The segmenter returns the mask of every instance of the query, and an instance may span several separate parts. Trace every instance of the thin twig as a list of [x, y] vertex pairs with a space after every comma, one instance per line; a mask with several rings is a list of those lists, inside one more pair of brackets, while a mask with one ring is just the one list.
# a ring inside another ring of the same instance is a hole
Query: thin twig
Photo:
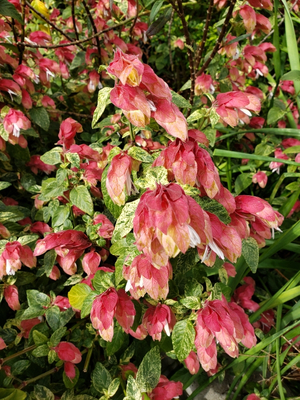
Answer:
[[171, 40], [171, 29], [174, 16], [174, 10], [173, 8], [169, 24], [168, 33], [168, 38], [169, 56], [171, 69], [172, 73], [174, 70], [174, 66], [172, 58]]
[[138, 0], [136, 0], [136, 14], [134, 18], [133, 23], [130, 29], [130, 36], [132, 42], [133, 39], [133, 31], [138, 18], [139, 12], [139, 5]]
[[73, 115], [79, 117], [92, 119], [93, 117], [92, 115], [88, 114], [83, 114], [74, 112], [59, 110], [53, 109], [55, 110], [47, 109], [47, 111], [51, 113], [68, 114]]
[[226, 32], [232, 13], [236, 0], [232, 0], [229, 6], [229, 8], [220, 34], [216, 44], [213, 50], [208, 58], [196, 75], [197, 76], [201, 75], [207, 68], [221, 46], [222, 41], [225, 36]]
[[[22, 0], [22, 22], [23, 20], [22, 29], [21, 38], [21, 42], [24, 42], [25, 36], [25, 11], [26, 5], [25, 0]], [[19, 65], [23, 64], [22, 63], [23, 58], [23, 54], [25, 49], [24, 45], [18, 43], [19, 53], [20, 51], [19, 60]]]
[[14, 18], [11, 19], [11, 24], [13, 33], [14, 39], [17, 44], [18, 40], [18, 39], [16, 31], [15, 22]]
[[[64, 31], [59, 28], [42, 14], [33, 7], [31, 5], [28, 1], [26, 1], [26, 5], [33, 11], [42, 19], [55, 29], [57, 31], [60, 33], [72, 43], [70, 43], [66, 44], [69, 46], [74, 44], [74, 42], [71, 37], [64, 32]], [[86, 50], [78, 43], [77, 43], [79, 47], [83, 50]], [[28, 47], [27, 45], [26, 47]]]
[[73, 24], [75, 35], [77, 40], [79, 40], [79, 37], [76, 24], [75, 13], [75, 1], [77, 0], [72, 0], [71, 8], [72, 10], [72, 18]]
[[208, 31], [209, 26], [211, 18], [213, 8], [214, 0], [210, 0], [210, 2], [209, 7], [207, 11], [207, 15], [202, 39], [201, 44], [198, 48], [196, 52], [196, 54], [194, 66], [195, 71], [197, 71], [199, 67], [201, 60], [203, 56], [203, 52], [206, 42]]
[[[126, 20], [119, 23], [111, 26], [101, 31], [97, 32], [97, 34], [92, 35], [89, 37], [84, 39], [73, 41], [70, 43], [65, 43], [54, 45], [35, 45], [27, 43], [22, 43], [25, 47], [36, 48], [52, 49], [66, 47], [72, 45], [79, 45], [90, 41], [98, 36], [101, 36], [102, 34], [127, 24], [135, 19], [135, 17], [131, 17]], [[194, 5], [196, 1], [190, 1], [183, 3], [183, 6], [188, 5]], [[148, 10], [144, 12], [139, 14], [140, 17], [146, 15], [150, 14], [150, 10]], [[160, 9], [162, 10], [168, 7], [169, 6], [164, 6]], [[26, 4], [28, 4], [27, 1]]]
[[182, 2], [181, 0], [177, 0], [177, 4], [178, 8], [175, 6], [175, 2], [172, 0], [170, 0], [171, 3], [176, 12], [177, 12], [182, 24], [184, 35], [186, 40], [188, 57], [189, 61], [189, 66], [191, 82], [190, 97], [190, 101], [192, 100], [194, 96], [195, 78], [194, 61], [193, 56], [192, 45], [189, 33], [188, 26], [186, 21], [184, 12]]
[[[87, 5], [85, 0], [82, 0], [83, 2], [84, 7], [89, 18], [91, 23], [94, 34], [97, 34], [97, 28], [96, 28], [94, 20]], [[101, 63], [101, 50], [99, 36], [96, 36], [95, 38], [96, 40], [98, 52], [98, 65], [102, 64]]]

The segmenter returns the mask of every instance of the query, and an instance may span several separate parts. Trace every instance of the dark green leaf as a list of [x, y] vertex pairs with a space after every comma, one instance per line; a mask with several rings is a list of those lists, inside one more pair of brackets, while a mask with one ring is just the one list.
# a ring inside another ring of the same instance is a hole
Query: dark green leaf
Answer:
[[165, 0], [157, 0], [153, 5], [151, 10], [149, 20], [150, 24], [152, 23], [155, 17], [158, 13], [164, 1]]
[[78, 186], [74, 188], [73, 188], [70, 193], [70, 200], [72, 204], [79, 208], [81, 210], [90, 215], [93, 215], [94, 211], [93, 206], [93, 202], [90, 194], [86, 186]]
[[93, 301], [97, 295], [97, 292], [96, 294], [94, 290], [93, 292], [89, 293], [87, 297], [84, 299], [81, 310], [81, 318], [85, 318], [86, 316], [90, 314], [93, 302]]
[[68, 188], [64, 185], [59, 186], [55, 178], [50, 178], [48, 179], [43, 181], [42, 184], [42, 193], [39, 197], [40, 200], [44, 201], [48, 201], [59, 196], [63, 195], [64, 191]]
[[194, 198], [201, 207], [204, 210], [216, 215], [224, 224], [228, 224], [232, 221], [227, 211], [224, 206], [215, 200], [208, 197], [202, 197], [196, 196]]
[[24, 312], [21, 317], [22, 320], [25, 320], [35, 318], [44, 315], [45, 311], [45, 309], [41, 306], [35, 305], [37, 306], [34, 306], [27, 308]]
[[33, 107], [29, 112], [31, 118], [33, 122], [47, 132], [49, 128], [50, 124], [50, 119], [48, 113], [45, 108], [41, 107]]
[[20, 360], [18, 361], [17, 361], [12, 365], [11, 372], [14, 376], [18, 375], [22, 373], [30, 366], [31, 362], [32, 361], [26, 360]]
[[246, 188], [250, 186], [252, 182], [252, 178], [251, 173], [243, 173], [238, 176], [235, 181], [235, 194], [238, 195], [243, 192]]
[[155, 21], [151, 24], [146, 33], [148, 37], [157, 34], [165, 25], [170, 19], [172, 14], [172, 7], [171, 7], [166, 10], [165, 9], [164, 15], [160, 17]]
[[52, 249], [45, 253], [44, 258], [44, 264], [46, 276], [48, 276], [50, 275], [56, 260], [57, 254], [54, 249]]
[[193, 347], [195, 338], [195, 329], [192, 323], [188, 320], [182, 320], [177, 322], [173, 330], [172, 337], [172, 341], [175, 353], [179, 361], [182, 362], [187, 358]]
[[48, 307], [50, 304], [50, 297], [47, 295], [37, 290], [27, 290], [27, 298], [29, 306], [41, 306]]
[[58, 306], [54, 306], [45, 311], [47, 312], [45, 314], [45, 315], [47, 322], [52, 330], [54, 330], [54, 331], [58, 329], [60, 325], [60, 310]]
[[242, 254], [247, 264], [253, 273], [255, 273], [257, 269], [259, 260], [259, 248], [257, 243], [256, 240], [251, 237], [242, 240]]
[[23, 25], [23, 21], [21, 16], [13, 4], [12, 4], [7, 0], [1, 0], [0, 3], [0, 15], [11, 17], [17, 20], [19, 23]]
[[111, 356], [119, 350], [122, 346], [125, 340], [127, 335], [119, 325], [116, 325], [115, 330], [114, 328], [114, 333], [113, 337], [112, 342], [107, 342], [106, 349], [107, 356]]
[[70, 66], [70, 69], [71, 71], [79, 67], [83, 67], [81, 68], [83, 69], [85, 65], [85, 54], [87, 54], [83, 51], [79, 51], [75, 56]]
[[136, 376], [136, 380], [141, 392], [150, 392], [157, 386], [161, 373], [161, 362], [159, 348], [160, 347], [156, 346], [150, 350], [144, 357], [140, 365]]
[[50, 346], [53, 347], [57, 346], [61, 340], [62, 338], [65, 334], [67, 330], [67, 328], [65, 327], [61, 327], [57, 329], [56, 329], [52, 335], [51, 334], [50, 341]]

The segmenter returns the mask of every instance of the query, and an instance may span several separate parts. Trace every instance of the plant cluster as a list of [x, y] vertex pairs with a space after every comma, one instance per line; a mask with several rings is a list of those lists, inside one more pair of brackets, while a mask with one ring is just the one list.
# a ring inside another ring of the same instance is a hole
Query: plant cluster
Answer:
[[[300, 208], [299, 193], [300, 134], [298, 129], [300, 64], [294, 22], [299, 21], [298, 4], [268, 0], [234, 1], [211, 1], [206, 5], [178, 0], [81, 0], [32, 0], [1, 0], [0, 5], [0, 236], [0, 288], [1, 298], [0, 329], [0, 398], [18, 400], [92, 400], [96, 399], [165, 400], [181, 397], [194, 380], [200, 386], [187, 398], [191, 399], [217, 377], [224, 379], [226, 369], [235, 375], [228, 396], [234, 391], [233, 400], [242, 393], [252, 400], [286, 396], [284, 381], [299, 365], [299, 288], [300, 274], [297, 270], [300, 228], [297, 218]], [[255, 370], [261, 372], [262, 382], [248, 382]]]

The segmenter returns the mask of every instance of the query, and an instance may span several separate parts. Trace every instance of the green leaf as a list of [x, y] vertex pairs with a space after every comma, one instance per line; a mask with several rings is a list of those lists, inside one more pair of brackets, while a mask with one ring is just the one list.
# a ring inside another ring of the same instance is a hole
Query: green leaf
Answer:
[[169, 183], [168, 180], [168, 173], [167, 169], [162, 166], [158, 166], [160, 167], [154, 167], [148, 168], [146, 172], [146, 176], [144, 178], [140, 178], [135, 181], [135, 184], [141, 188], [144, 189], [150, 188], [152, 190], [156, 188], [157, 183], [162, 183], [160, 184], [166, 185]]
[[133, 227], [133, 221], [135, 214], [136, 209], [139, 203], [140, 199], [138, 199], [134, 201], [129, 203], [126, 203], [116, 223], [112, 238], [112, 243], [114, 243], [126, 236], [132, 229]]
[[253, 273], [255, 273], [257, 269], [259, 260], [259, 248], [257, 243], [256, 240], [251, 237], [242, 240], [242, 254], [247, 264]]
[[[22, 391], [18, 389], [8, 389], [0, 388], [0, 399], [3, 400], [25, 400], [27, 396], [27, 393]], [[0, 9], [1, 11], [1, 7]]]
[[92, 280], [93, 286], [97, 292], [101, 293], [108, 289], [109, 288], [114, 286], [114, 282], [113, 277], [114, 279], [114, 274], [109, 272], [106, 272], [102, 270], [98, 270]]
[[62, 206], [57, 207], [52, 216], [52, 227], [58, 227], [64, 224], [64, 223], [67, 219], [69, 217], [70, 211], [69, 207], [64, 205], [60, 205]]
[[71, 307], [66, 310], [67, 311], [61, 312], [60, 313], [60, 327], [62, 327], [66, 325], [72, 318], [75, 314], [75, 312]]
[[187, 122], [189, 123], [200, 120], [202, 118], [206, 115], [207, 111], [203, 109], [198, 109], [191, 113], [191, 115], [187, 118]]
[[50, 276], [52, 270], [56, 260], [57, 254], [54, 249], [51, 250], [46, 252], [44, 256], [44, 265], [46, 276]]
[[172, 14], [172, 7], [170, 7], [164, 11], [164, 15], [158, 18], [157, 19], [157, 20], [152, 23], [146, 32], [148, 37], [157, 34], [165, 25], [170, 19]]
[[81, 283], [78, 284], [72, 287], [68, 294], [69, 301], [72, 307], [76, 309], [81, 310], [83, 303], [85, 299], [92, 290], [88, 285]]
[[104, 171], [102, 175], [101, 182], [101, 190], [103, 195], [103, 199], [106, 206], [113, 216], [113, 217], [117, 219], [120, 215], [122, 210], [122, 207], [119, 206], [114, 203], [113, 202], [110, 197], [107, 190], [106, 185], [107, 174], [108, 170], [108, 166], [107, 166]]
[[150, 24], [152, 23], [155, 17], [158, 13], [164, 1], [165, 0], [157, 0], [153, 5], [151, 10], [149, 20]]
[[45, 314], [45, 309], [41, 306], [35, 305], [37, 306], [28, 307], [24, 312], [21, 317], [21, 320], [25, 320], [35, 318]]
[[97, 295], [97, 292], [96, 294], [94, 290], [93, 292], [89, 293], [87, 297], [84, 299], [81, 310], [81, 318], [85, 318], [86, 316], [90, 314], [92, 306], [94, 300]]
[[267, 124], [270, 125], [274, 124], [275, 123], [282, 118], [286, 113], [286, 111], [281, 109], [278, 107], [272, 107], [269, 111], [267, 117]]
[[13, 4], [12, 4], [7, 0], [1, 0], [0, 3], [0, 15], [11, 17], [15, 19], [21, 24], [23, 25], [23, 21], [21, 16]]
[[0, 152], [0, 161], [6, 161], [4, 162], [9, 161], [8, 157], [1, 151]]
[[228, 43], [228, 45], [238, 42], [247, 38], [251, 36], [251, 33], [247, 33], [235, 38], [236, 39], [233, 39], [227, 43], [226, 42], [226, 46]]
[[41, 107], [33, 107], [29, 110], [29, 114], [33, 122], [47, 132], [49, 128], [50, 124], [50, 119], [48, 113], [45, 108]]
[[31, 361], [27, 360], [21, 360], [17, 361], [12, 365], [11, 372], [13, 376], [15, 376], [21, 374], [31, 365]]
[[80, 373], [78, 368], [75, 365], [75, 377], [71, 380], [66, 374], [64, 370], [63, 375], [63, 380], [64, 384], [67, 389], [71, 389], [77, 384], [79, 377]]
[[133, 375], [129, 375], [127, 380], [126, 391], [126, 398], [125, 396], [124, 400], [142, 400], [142, 395], [137, 384], [137, 383], [132, 376]]
[[159, 348], [160, 347], [156, 346], [150, 350], [144, 357], [140, 365], [136, 376], [136, 380], [141, 392], [150, 392], [157, 386], [161, 373], [161, 362]]
[[32, 334], [33, 338], [35, 344], [39, 346], [40, 345], [44, 344], [48, 342], [48, 337], [40, 332], [36, 330], [34, 330]]
[[289, 147], [283, 151], [284, 154], [299, 153], [300, 151], [300, 145], [295, 145], [297, 146], [293, 146]]
[[186, 308], [190, 309], [194, 309], [196, 310], [201, 308], [201, 304], [199, 298], [194, 296], [188, 296], [190, 297], [186, 297], [180, 300], [180, 303], [184, 305]]
[[90, 215], [93, 215], [94, 211], [93, 206], [93, 202], [90, 194], [86, 186], [78, 186], [74, 188], [73, 188], [70, 193], [70, 200], [72, 204], [79, 208], [81, 210]]
[[92, 128], [95, 129], [95, 127], [98, 121], [102, 115], [107, 105], [111, 103], [110, 98], [110, 93], [112, 89], [113, 88], [105, 87], [100, 90], [99, 91], [98, 95], [97, 106], [94, 112], [93, 117], [92, 124]]
[[120, 326], [120, 325], [117, 324], [114, 330], [114, 334], [113, 337], [112, 342], [107, 342], [106, 348], [106, 352], [107, 356], [111, 356], [117, 352], [122, 346], [124, 342], [126, 339], [127, 335]]
[[224, 224], [228, 224], [232, 221], [227, 211], [224, 206], [215, 200], [208, 197], [202, 197], [196, 196], [194, 198], [201, 207], [204, 210], [216, 215]]
[[59, 196], [63, 195], [64, 191], [68, 190], [67, 189], [67, 187], [64, 183], [64, 185], [58, 185], [57, 180], [54, 178], [50, 178], [43, 181], [42, 182], [42, 193], [39, 197], [40, 200], [45, 201], [49, 201], [53, 198], [57, 198]]
[[11, 184], [10, 182], [9, 182], [0, 182], [0, 190], [3, 190], [12, 185]]
[[252, 178], [251, 173], [242, 173], [236, 178], [235, 183], [235, 194], [238, 195], [243, 192], [246, 188], [250, 186], [252, 182]]
[[46, 310], [45, 314], [47, 322], [52, 330], [57, 330], [60, 326], [60, 310], [58, 306], [54, 306]]
[[114, 396], [114, 395], [117, 391], [119, 387], [120, 383], [120, 379], [119, 378], [115, 378], [110, 384], [108, 388], [108, 394], [110, 397]]
[[3, 123], [1, 123], [0, 126], [0, 136], [4, 139], [2, 140], [7, 141], [9, 136], [8, 132], [4, 129]]
[[192, 108], [192, 106], [188, 100], [187, 100], [182, 96], [175, 92], [171, 90], [172, 96], [172, 102], [177, 106], [180, 108]]
[[139, 147], [135, 146], [132, 146], [128, 151], [128, 155], [134, 159], [145, 163], [153, 163], [154, 159], [147, 151]]
[[67, 159], [72, 165], [73, 166], [79, 169], [80, 169], [80, 157], [77, 153], [73, 153], [67, 152], [65, 155]]
[[287, 80], [296, 81], [300, 81], [300, 70], [293, 70], [291, 71], [290, 71], [281, 76], [280, 80], [284, 81]]
[[70, 68], [71, 71], [74, 70], [79, 67], [83, 67], [82, 69], [84, 68], [85, 64], [85, 54], [87, 54], [83, 51], [78, 51], [80, 52], [77, 52], [69, 68]]
[[32, 355], [35, 357], [40, 357], [47, 356], [50, 350], [48, 346], [49, 345], [44, 344], [42, 345], [41, 345], [32, 351]]
[[92, 382], [94, 387], [98, 392], [103, 393], [104, 389], [108, 390], [110, 383], [111, 385], [112, 380], [111, 376], [108, 370], [99, 362], [97, 362], [95, 368], [92, 373]]
[[62, 164], [61, 158], [62, 148], [60, 147], [54, 147], [54, 148], [42, 155], [40, 158], [45, 164], [50, 165]]
[[192, 323], [188, 320], [182, 320], [177, 322], [173, 329], [172, 338], [173, 347], [176, 355], [179, 361], [182, 362], [187, 358], [191, 351], [193, 347], [195, 338], [195, 329]]
[[51, 334], [50, 341], [50, 347], [54, 347], [58, 345], [62, 338], [65, 334], [67, 330], [67, 328], [65, 327], [59, 327], [61, 328], [56, 329], [52, 335]]
[[245, 156], [245, 153], [241, 152], [232, 151], [220, 149], [215, 149], [213, 155], [215, 156], [228, 157], [233, 158], [244, 159], [247, 155], [247, 159], [251, 159], [259, 161], [275, 162], [279, 162], [290, 165], [294, 165], [299, 166], [299, 163], [294, 162], [289, 160], [279, 159], [265, 156], [248, 153]]
[[21, 237], [18, 238], [18, 240], [23, 246], [31, 243], [35, 243], [38, 238], [39, 240], [39, 235], [37, 234], [33, 234], [29, 235], [25, 235]]
[[28, 290], [26, 291], [28, 303], [30, 307], [34, 306], [49, 307], [51, 301], [49, 296], [37, 290]]

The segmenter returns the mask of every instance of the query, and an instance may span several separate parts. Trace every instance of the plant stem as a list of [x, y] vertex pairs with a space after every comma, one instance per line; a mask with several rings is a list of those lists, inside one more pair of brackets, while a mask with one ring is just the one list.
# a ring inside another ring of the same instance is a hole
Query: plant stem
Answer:
[[93, 345], [88, 351], [86, 359], [84, 365], [83, 372], [87, 372], [88, 368], [92, 353], [93, 347]]
[[48, 371], [33, 378], [26, 381], [21, 382], [23, 383], [16, 389], [21, 389], [28, 385], [28, 384], [32, 383], [36, 381], [52, 374], [58, 371], [61, 367], [56, 367]]
[[[280, 347], [281, 349], [280, 343], [281, 339], [280, 337], [276, 339], [276, 363], [277, 379], [278, 387], [280, 398], [281, 400], [285, 400], [285, 396], [283, 388], [281, 379], [280, 362]], [[279, 305], [277, 308], [276, 330], [278, 332], [281, 328], [282, 305]]]
[[1, 359], [0, 360], [0, 366], [6, 362], [19, 356], [33, 350], [38, 346], [36, 345], [32, 345], [20, 351], [5, 358]]

